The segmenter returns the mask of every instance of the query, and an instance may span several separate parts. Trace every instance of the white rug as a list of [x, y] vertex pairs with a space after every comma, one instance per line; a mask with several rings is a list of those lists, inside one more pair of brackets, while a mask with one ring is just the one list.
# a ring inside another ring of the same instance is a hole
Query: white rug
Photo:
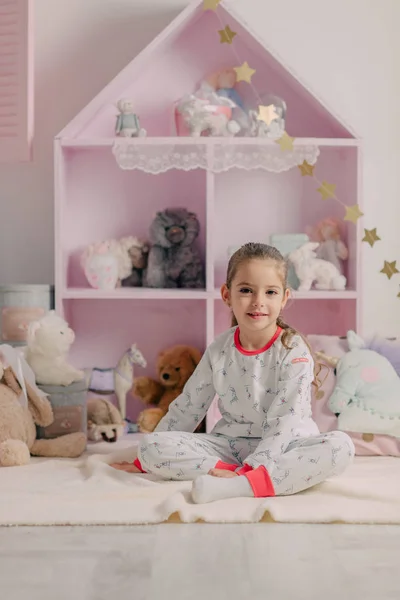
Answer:
[[111, 468], [107, 463], [122, 460], [132, 460], [136, 455], [137, 436], [131, 436], [115, 445], [103, 443], [91, 445], [83, 457], [73, 460], [51, 459], [32, 459], [32, 463], [27, 467], [0, 468], [0, 525], [95, 525], [146, 524], [168, 522], [247, 523], [265, 521], [300, 523], [400, 523], [400, 458], [358, 458], [345, 474], [306, 492], [294, 496], [265, 499], [233, 499], [197, 506], [190, 501], [190, 482], [159, 482], [153, 476], [128, 474]]

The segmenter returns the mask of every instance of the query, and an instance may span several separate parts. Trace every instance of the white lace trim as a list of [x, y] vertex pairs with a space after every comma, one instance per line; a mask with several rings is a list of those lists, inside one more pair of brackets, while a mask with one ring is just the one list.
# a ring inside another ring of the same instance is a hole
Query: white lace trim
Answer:
[[259, 144], [237, 145], [229, 143], [199, 144], [193, 142], [186, 144], [173, 144], [147, 145], [117, 140], [114, 144], [112, 150], [120, 169], [129, 170], [137, 169], [152, 174], [158, 174], [173, 169], [178, 169], [188, 171], [199, 168], [208, 169], [216, 173], [223, 172], [233, 168], [239, 168], [247, 170], [258, 169], [279, 173], [300, 165], [306, 160], [311, 165], [315, 164], [320, 152], [318, 146], [294, 146], [292, 151], [282, 151], [278, 145], [270, 144], [264, 146]]

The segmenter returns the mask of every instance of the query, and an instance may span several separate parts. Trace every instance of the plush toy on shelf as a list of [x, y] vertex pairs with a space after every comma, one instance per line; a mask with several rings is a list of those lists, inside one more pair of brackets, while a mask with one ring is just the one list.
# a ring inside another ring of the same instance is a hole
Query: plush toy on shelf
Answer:
[[310, 242], [303, 245], [289, 254], [288, 258], [295, 268], [296, 274], [300, 282], [298, 289], [300, 291], [307, 291], [311, 289], [314, 282], [317, 290], [344, 290], [346, 287], [346, 279], [333, 264], [327, 261], [317, 258], [316, 253], [319, 244], [314, 242]]
[[36, 383], [45, 385], [68, 386], [75, 382], [83, 380], [85, 376], [84, 372], [73, 367], [68, 361], [69, 350], [75, 339], [74, 331], [68, 326], [67, 322], [53, 311], [49, 311], [44, 317], [29, 324], [27, 335], [27, 346], [25, 352], [25, 358], [35, 375]]
[[145, 404], [156, 405], [156, 408], [148, 408], [141, 412], [138, 418], [139, 432], [148, 433], [153, 431], [161, 419], [168, 411], [169, 405], [181, 394], [186, 383], [193, 373], [201, 358], [201, 352], [194, 347], [182, 345], [176, 345], [159, 353], [157, 361], [157, 371], [158, 379], [156, 380], [146, 377], [140, 377], [135, 380], [132, 390], [132, 394], [137, 397]]
[[317, 257], [330, 262], [343, 274], [343, 261], [348, 260], [348, 249], [342, 240], [340, 228], [340, 222], [338, 218], [328, 217], [319, 222], [313, 230], [310, 230], [310, 238], [314, 241], [319, 242], [319, 246], [316, 253]]
[[150, 235], [152, 244], [149, 255], [148, 266], [145, 277], [145, 286], [153, 288], [193, 288], [204, 289], [205, 285], [204, 267], [200, 255], [195, 246], [195, 241], [199, 234], [200, 226], [197, 216], [184, 208], [169, 208], [162, 212], [158, 212], [151, 226]]
[[134, 381], [134, 363], [144, 368], [147, 366], [147, 362], [135, 343], [122, 355], [114, 370], [114, 388], [118, 401], [120, 411], [123, 418], [126, 419], [126, 394], [131, 388]]
[[30, 455], [45, 457], [65, 457], [72, 458], [80, 456], [86, 448], [86, 433], [72, 433], [49, 439], [37, 439], [37, 426], [47, 427], [53, 423], [53, 412], [52, 407], [45, 394], [36, 386], [34, 373], [25, 360], [15, 349], [7, 345], [1, 345], [0, 350], [0, 467], [27, 465], [30, 461]]
[[133, 236], [128, 236], [118, 240], [112, 239], [91, 244], [83, 252], [81, 258], [81, 264], [88, 281], [92, 288], [107, 290], [115, 289], [121, 285], [125, 287], [138, 287], [142, 285], [143, 273], [147, 265], [147, 259], [149, 248], [147, 242], [142, 241]]
[[145, 137], [147, 134], [146, 130], [140, 127], [139, 118], [135, 112], [132, 100], [125, 98], [123, 98], [118, 101], [117, 106], [119, 114], [116, 121], [115, 132], [117, 136], [126, 137]]

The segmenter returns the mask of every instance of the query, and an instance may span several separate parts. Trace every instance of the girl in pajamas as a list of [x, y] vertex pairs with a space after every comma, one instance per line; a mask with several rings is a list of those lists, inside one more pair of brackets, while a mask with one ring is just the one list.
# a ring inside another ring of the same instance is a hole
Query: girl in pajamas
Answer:
[[[280, 315], [289, 297], [287, 282], [288, 264], [275, 247], [257, 243], [247, 243], [230, 258], [226, 281], [221, 290], [222, 299], [233, 312], [232, 328], [218, 337], [206, 350], [201, 361], [179, 397], [170, 406], [167, 415], [161, 420], [154, 433], [145, 436], [138, 449], [138, 457], [132, 465], [125, 463], [112, 466], [130, 472], [155, 474], [165, 480], [192, 480], [192, 499], [196, 504], [234, 497], [264, 497], [295, 494], [343, 472], [353, 459], [354, 447], [348, 435], [342, 432], [320, 433], [311, 413], [311, 385], [317, 385], [313, 359], [308, 345], [301, 335], [283, 321]], [[222, 417], [209, 435], [193, 433], [206, 414], [216, 394]]]

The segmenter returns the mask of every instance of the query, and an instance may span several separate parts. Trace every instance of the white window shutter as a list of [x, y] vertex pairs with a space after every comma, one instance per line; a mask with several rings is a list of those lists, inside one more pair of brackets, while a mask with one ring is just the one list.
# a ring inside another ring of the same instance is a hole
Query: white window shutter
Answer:
[[33, 12], [31, 0], [0, 0], [0, 162], [10, 162], [27, 161], [31, 159], [31, 148], [33, 136], [33, 120], [34, 116], [33, 97], [33, 37], [32, 26]]

